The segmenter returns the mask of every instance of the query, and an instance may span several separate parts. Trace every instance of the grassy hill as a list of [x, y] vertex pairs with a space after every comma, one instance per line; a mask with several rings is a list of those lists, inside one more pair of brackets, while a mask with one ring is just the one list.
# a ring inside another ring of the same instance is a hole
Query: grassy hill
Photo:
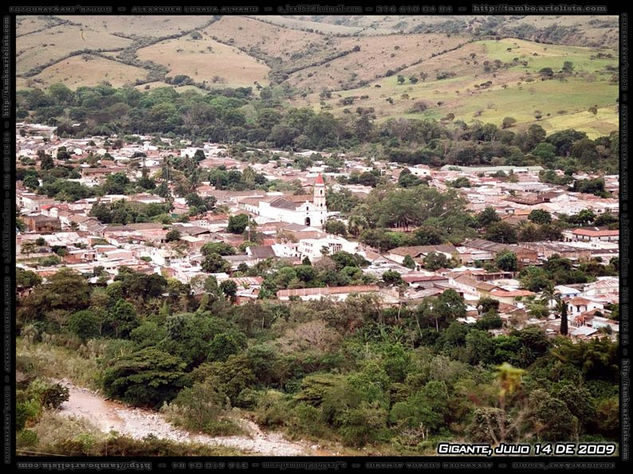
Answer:
[[[294, 104], [328, 110], [337, 115], [351, 113], [358, 107], [372, 107], [378, 121], [393, 117], [419, 117], [476, 120], [500, 124], [506, 116], [514, 117], [519, 128], [538, 121], [547, 131], [573, 126], [595, 136], [617, 129], [618, 62], [617, 41], [618, 25], [616, 17], [420, 16], [286, 16], [160, 17], [57, 16], [18, 18], [17, 57], [18, 88], [45, 88], [59, 81], [71, 88], [109, 82], [115, 86], [131, 85], [143, 90], [169, 86], [205, 91], [214, 88], [280, 86]], [[573, 64], [571, 73], [543, 81], [539, 71], [550, 67], [557, 76], [566, 60]]]
[[[618, 121], [616, 100], [618, 96], [617, 73], [618, 62], [615, 50], [549, 45], [514, 39], [505, 39], [500, 41], [490, 40], [474, 42], [399, 72], [406, 80], [400, 85], [397, 75], [379, 79], [361, 88], [332, 92], [331, 98], [323, 100], [317, 93], [295, 101], [295, 105], [320, 103], [319, 108], [330, 110], [336, 115], [352, 111], [359, 107], [373, 107], [376, 118], [401, 117], [423, 117], [441, 119], [451, 114], [456, 118], [469, 122], [475, 119], [500, 125], [505, 117], [516, 118], [518, 126], [539, 122], [546, 130], [551, 131], [572, 127], [582, 129], [592, 136], [602, 135], [618, 128]], [[573, 70], [568, 76], [543, 81], [539, 71], [546, 67], [559, 72], [566, 61], [572, 62]], [[587, 111], [597, 105], [597, 114]], [[424, 81], [420, 79], [420, 73], [428, 75]], [[418, 80], [414, 85], [411, 81], [411, 76]]]

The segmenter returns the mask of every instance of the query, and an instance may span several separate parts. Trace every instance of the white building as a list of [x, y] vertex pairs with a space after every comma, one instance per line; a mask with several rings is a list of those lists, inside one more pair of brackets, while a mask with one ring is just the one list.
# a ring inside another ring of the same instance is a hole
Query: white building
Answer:
[[307, 200], [302, 203], [294, 202], [281, 196], [263, 200], [260, 200], [257, 207], [246, 207], [249, 211], [253, 212], [259, 216], [269, 218], [274, 221], [279, 221], [304, 225], [311, 227], [323, 227], [328, 217], [328, 213], [326, 204], [325, 185], [322, 175], [318, 175], [315, 181], [312, 203]]

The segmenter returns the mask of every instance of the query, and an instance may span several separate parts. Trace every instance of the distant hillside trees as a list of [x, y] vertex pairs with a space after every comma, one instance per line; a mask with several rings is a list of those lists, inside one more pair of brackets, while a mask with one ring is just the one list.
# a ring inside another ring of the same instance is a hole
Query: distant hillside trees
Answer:
[[[263, 144], [286, 149], [344, 150], [357, 149], [366, 145], [381, 150], [382, 158], [403, 163], [439, 166], [446, 164], [475, 165], [508, 164], [512, 165], [539, 164], [550, 167], [570, 166], [579, 169], [618, 172], [618, 133], [590, 140], [584, 132], [564, 130], [547, 135], [540, 125], [532, 125], [526, 130], [514, 131], [515, 120], [508, 116], [498, 125], [475, 121], [469, 124], [448, 116], [442, 121], [412, 118], [391, 118], [378, 123], [371, 108], [357, 108], [357, 114], [337, 117], [324, 110], [318, 112], [308, 107], [289, 107], [271, 94], [254, 95], [251, 88], [217, 89], [202, 94], [191, 91], [179, 93], [172, 88], [159, 88], [142, 91], [127, 87], [116, 89], [106, 84], [93, 87], [80, 87], [75, 91], [53, 86], [45, 91], [36, 89], [17, 92], [16, 103], [18, 113], [32, 121], [57, 125], [60, 136], [86, 137], [107, 134], [172, 134], [194, 140], [259, 146]], [[415, 113], [423, 112], [434, 105], [418, 100], [411, 110]], [[555, 73], [552, 68], [542, 68], [541, 75], [545, 78]], [[59, 149], [58, 158], [68, 160], [70, 152]], [[187, 76], [179, 75], [170, 80], [186, 84]], [[42, 166], [50, 167], [50, 160], [41, 156]], [[448, 78], [452, 74], [440, 71], [437, 78]], [[543, 148], [543, 142], [552, 145], [554, 149]], [[400, 84], [407, 79], [401, 74]], [[424, 81], [425, 75], [419, 72], [419, 77]]]

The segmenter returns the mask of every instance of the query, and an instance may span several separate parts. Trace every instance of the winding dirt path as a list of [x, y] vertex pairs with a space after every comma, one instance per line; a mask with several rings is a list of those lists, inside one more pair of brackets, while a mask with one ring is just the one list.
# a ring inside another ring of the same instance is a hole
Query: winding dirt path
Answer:
[[193, 442], [237, 448], [254, 454], [273, 456], [326, 456], [335, 454], [326, 451], [315, 445], [310, 446], [304, 442], [296, 442], [285, 439], [282, 434], [262, 431], [257, 424], [245, 419], [239, 420], [250, 435], [244, 436], [215, 437], [203, 434], [195, 434], [175, 427], [165, 420], [162, 414], [149, 410], [130, 407], [122, 403], [108, 400], [101, 395], [85, 388], [78, 387], [64, 379], [56, 381], [69, 389], [69, 400], [63, 403], [59, 413], [65, 416], [85, 417], [103, 432], [115, 431], [136, 439], [141, 439], [151, 434], [159, 438], [180, 442]]

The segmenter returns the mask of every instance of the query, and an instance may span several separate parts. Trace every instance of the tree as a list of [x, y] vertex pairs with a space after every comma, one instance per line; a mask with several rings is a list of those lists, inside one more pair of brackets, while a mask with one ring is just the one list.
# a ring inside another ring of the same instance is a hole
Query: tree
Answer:
[[127, 186], [131, 183], [129, 179], [123, 172], [116, 173], [107, 175], [105, 183], [103, 184], [103, 188], [106, 194], [125, 194]]
[[325, 224], [325, 231], [331, 234], [345, 236], [347, 235], [347, 230], [345, 225], [342, 221], [334, 219], [328, 219]]
[[73, 92], [65, 84], [61, 83], [55, 83], [49, 86], [48, 91], [49, 95], [55, 99], [58, 104], [67, 105], [72, 100]]
[[528, 216], [528, 220], [537, 224], [547, 224], [551, 223], [552, 219], [551, 215], [548, 211], [539, 209], [533, 209]]
[[428, 270], [433, 271], [437, 270], [441, 268], [446, 268], [451, 266], [450, 260], [446, 256], [443, 252], [430, 252], [425, 256], [423, 260], [423, 264], [424, 268]]
[[39, 179], [34, 175], [27, 175], [23, 180], [23, 185], [31, 190], [34, 190], [38, 188], [40, 184], [39, 183]]
[[591, 210], [587, 209], [583, 209], [577, 214], [569, 217], [569, 222], [573, 224], [584, 226], [589, 224], [593, 222], [596, 218], [596, 214]]
[[41, 156], [38, 151], [38, 155], [40, 158], [40, 168], [43, 170], [50, 170], [54, 168], [55, 166], [54, 161], [51, 155], [49, 155], [42, 151], [42, 152]]
[[518, 262], [517, 257], [515, 253], [511, 251], [502, 251], [497, 254], [496, 259], [496, 264], [499, 269], [506, 271], [516, 271], [518, 268]]
[[25, 289], [32, 288], [42, 283], [42, 278], [38, 274], [34, 272], [29, 270], [25, 270], [17, 266], [16, 271], [16, 285], [18, 288]]
[[177, 229], [171, 229], [166, 235], [166, 242], [170, 242], [179, 241], [181, 237], [181, 232]]
[[416, 428], [420, 427], [427, 433], [437, 433], [444, 426], [449, 413], [449, 393], [445, 381], [432, 380], [405, 401], [395, 403], [392, 408], [390, 414], [390, 421], [399, 423], [400, 426], [405, 426], [411, 428]]
[[485, 234], [485, 238], [492, 241], [507, 244], [513, 244], [518, 242], [517, 234], [515, 228], [511, 225], [505, 222], [494, 222], [487, 227]]
[[529, 408], [529, 419], [537, 436], [546, 441], [569, 441], [577, 439], [579, 428], [579, 421], [571, 412], [564, 401], [554, 397], [546, 391], [538, 388], [530, 393], [528, 404]]
[[68, 152], [65, 146], [62, 146], [58, 148], [57, 153], [57, 159], [60, 160], [67, 160], [71, 157], [71, 153]]
[[566, 336], [567, 336], [568, 332], [568, 325], [567, 306], [566, 302], [562, 302], [561, 309], [561, 318], [560, 331], [561, 335]]
[[237, 285], [235, 281], [231, 280], [224, 280], [224, 281], [220, 283], [220, 290], [228, 297], [232, 299], [236, 296], [237, 290]]
[[65, 324], [65, 316], [70, 312], [86, 309], [90, 303], [90, 288], [88, 282], [83, 276], [68, 268], [62, 268], [53, 275], [49, 276], [47, 283], [35, 286], [33, 290], [27, 297], [20, 301], [20, 305], [18, 309], [18, 318], [23, 320], [44, 319], [49, 315], [58, 315], [53, 318], [59, 324]]
[[83, 310], [72, 314], [68, 319], [68, 329], [82, 339], [83, 341], [100, 336], [102, 322], [101, 318], [93, 310], [87, 309], [89, 310]]
[[107, 320], [107, 325], [115, 337], [119, 338], [128, 338], [130, 333], [134, 328], [138, 327], [140, 323], [134, 306], [130, 303], [124, 300], [118, 300], [114, 306], [109, 312]]
[[201, 266], [202, 270], [208, 273], [217, 273], [228, 272], [230, 269], [230, 264], [225, 260], [217, 253], [212, 253], [206, 256]]
[[387, 270], [387, 271], [383, 273], [382, 278], [383, 280], [386, 284], [396, 286], [404, 283], [399, 272], [392, 270]]
[[398, 180], [398, 185], [405, 188], [414, 187], [422, 183], [422, 181], [417, 177], [407, 168], [404, 168], [400, 174]]
[[492, 298], [486, 297], [481, 297], [478, 302], [477, 308], [480, 314], [485, 314], [490, 312], [497, 313], [499, 306], [499, 301]]
[[502, 128], [505, 129], [510, 128], [517, 122], [515, 118], [511, 117], [505, 117], [502, 122]]
[[480, 227], [486, 227], [495, 222], [500, 221], [500, 218], [492, 206], [487, 206], [484, 210], [479, 213], [476, 218], [478, 223]]
[[466, 353], [470, 364], [475, 365], [482, 363], [486, 364], [491, 362], [492, 357], [494, 353], [494, 342], [490, 335], [487, 331], [478, 329], [472, 329], [466, 336]]
[[227, 243], [223, 242], [209, 242], [201, 247], [201, 253], [206, 256], [213, 254], [217, 254], [222, 256], [235, 255], [236, 251], [234, 247]]
[[227, 231], [234, 234], [242, 234], [245, 230], [249, 223], [249, 216], [246, 214], [237, 214], [239, 215], [230, 216], [228, 223]]
[[416, 310], [418, 321], [420, 317], [428, 323], [432, 321], [437, 333], [440, 327], [447, 327], [453, 321], [458, 318], [462, 318], [466, 316], [466, 305], [463, 298], [453, 288], [445, 291], [436, 297], [425, 298]]
[[550, 274], [542, 268], [530, 266], [523, 269], [520, 273], [520, 280], [523, 288], [533, 292], [537, 292], [554, 285], [554, 284], [550, 278]]
[[231, 355], [238, 354], [246, 348], [247, 344], [245, 334], [234, 332], [227, 333], [223, 333], [217, 334], [209, 344], [209, 351], [208, 360], [225, 362]]
[[173, 399], [184, 384], [183, 380], [185, 363], [177, 357], [153, 347], [148, 347], [129, 354], [120, 356], [110, 363], [104, 372], [103, 384], [106, 395], [137, 406], [148, 406], [154, 408], [158, 408], [165, 402]]

